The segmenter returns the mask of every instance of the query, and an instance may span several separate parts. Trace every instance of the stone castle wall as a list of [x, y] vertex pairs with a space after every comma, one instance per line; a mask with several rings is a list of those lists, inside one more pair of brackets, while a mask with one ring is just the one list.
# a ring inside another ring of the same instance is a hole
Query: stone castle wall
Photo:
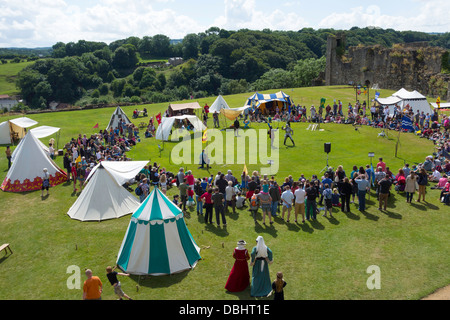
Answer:
[[330, 36], [328, 39], [326, 56], [327, 62], [325, 73], [325, 85], [365, 84], [369, 82], [371, 87], [376, 85], [380, 88], [395, 90], [403, 88], [411, 91], [416, 90], [427, 96], [439, 96], [443, 99], [450, 100], [450, 89], [449, 85], [450, 75], [441, 73], [442, 65], [442, 57], [446, 50], [442, 48], [429, 46], [425, 43], [415, 43], [406, 45], [400, 44], [394, 45], [391, 49], [379, 45], [350, 47], [345, 54], [345, 36]]

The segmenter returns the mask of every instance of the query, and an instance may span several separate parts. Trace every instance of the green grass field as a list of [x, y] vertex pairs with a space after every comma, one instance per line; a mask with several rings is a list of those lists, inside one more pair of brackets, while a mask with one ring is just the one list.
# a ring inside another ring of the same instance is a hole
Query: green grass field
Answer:
[[12, 63], [10, 62], [6, 64], [0, 64], [0, 95], [13, 95], [18, 94], [18, 89], [16, 88], [15, 81], [18, 73], [25, 67], [34, 63], [34, 61], [28, 62]]
[[[170, 276], [141, 278], [134, 276], [121, 279], [124, 291], [137, 300], [203, 300], [250, 300], [250, 288], [240, 293], [227, 293], [224, 287], [233, 263], [232, 252], [238, 239], [246, 239], [250, 251], [257, 236], [261, 234], [274, 253], [274, 262], [269, 269], [273, 280], [277, 271], [282, 271], [288, 284], [285, 290], [285, 299], [363, 300], [419, 299], [450, 283], [448, 271], [450, 266], [449, 237], [450, 216], [448, 210], [438, 201], [439, 191], [429, 189], [431, 185], [427, 189], [427, 202], [406, 204], [404, 194], [393, 192], [386, 213], [376, 210], [375, 191], [371, 192], [367, 212], [360, 213], [354, 203], [351, 214], [334, 210], [334, 219], [319, 217], [317, 222], [301, 224], [283, 222], [277, 218], [272, 226], [264, 226], [259, 215], [259, 223], [255, 225], [248, 210], [238, 210], [237, 216], [227, 215], [228, 228], [205, 225], [202, 217], [197, 216], [194, 209], [186, 218], [187, 226], [201, 250], [202, 258], [194, 270]], [[36, 300], [40, 299], [61, 300], [81, 300], [82, 290], [68, 289], [67, 280], [72, 274], [67, 272], [67, 268], [74, 265], [82, 269], [91, 268], [104, 282], [103, 300], [117, 299], [106, 278], [105, 267], [114, 264], [131, 216], [100, 222], [82, 222], [70, 219], [66, 213], [77, 197], [70, 183], [51, 188], [49, 197], [42, 200], [39, 192], [17, 194], [0, 192], [0, 243], [10, 243], [14, 254], [5, 256], [0, 252], [0, 299]], [[379, 130], [362, 126], [357, 132], [352, 125], [322, 124], [323, 131], [308, 131], [308, 124], [293, 124], [296, 148], [286, 147], [280, 142], [280, 167], [275, 177], [280, 183], [288, 174], [297, 179], [303, 173], [307, 177], [319, 173], [326, 164], [326, 155], [323, 149], [323, 142], [332, 142], [329, 164], [335, 168], [341, 164], [349, 174], [353, 165], [363, 166], [369, 163], [368, 152], [375, 152], [375, 159], [382, 157], [394, 173], [405, 163], [417, 164], [434, 151], [433, 143], [410, 134], [401, 134], [397, 158], [395, 152], [398, 134], [390, 131], [387, 137], [378, 137]], [[106, 126], [114, 109], [101, 109], [28, 115], [42, 125], [62, 127], [59, 148], [72, 137], [95, 132], [94, 125], [98, 122], [101, 129]], [[355, 98], [353, 89], [341, 87], [285, 89], [286, 93], [291, 95], [296, 104], [318, 104], [322, 96], [328, 100], [339, 99], [346, 105]], [[159, 141], [144, 138], [128, 155], [135, 160], [146, 160], [159, 163], [174, 173], [181, 167], [172, 163], [170, 154], [175, 142], [166, 142], [160, 155], [158, 147]], [[198, 164], [182, 164], [199, 177], [231, 169], [236, 176], [242, 171], [243, 165], [213, 165], [209, 172], [197, 168]], [[373, 265], [379, 266], [381, 273], [381, 290], [368, 290], [366, 282], [370, 275], [366, 270]], [[250, 93], [224, 97], [231, 107], [242, 107]], [[165, 110], [168, 104], [146, 105], [150, 116]], [[3, 180], [7, 172], [5, 153], [0, 153], [0, 170]], [[213, 103], [215, 97], [198, 99], [200, 105]], [[249, 171], [258, 170], [268, 165], [247, 165]], [[267, 129], [266, 124], [251, 124], [253, 128]], [[122, 108], [131, 117], [134, 106]], [[136, 124], [147, 122], [148, 118], [133, 119]], [[382, 90], [382, 96], [389, 96], [393, 91]], [[62, 168], [62, 157], [55, 160]], [[176, 193], [176, 189], [170, 189], [169, 197]], [[41, 140], [47, 144], [49, 138]], [[81, 282], [85, 279], [82, 271]]]

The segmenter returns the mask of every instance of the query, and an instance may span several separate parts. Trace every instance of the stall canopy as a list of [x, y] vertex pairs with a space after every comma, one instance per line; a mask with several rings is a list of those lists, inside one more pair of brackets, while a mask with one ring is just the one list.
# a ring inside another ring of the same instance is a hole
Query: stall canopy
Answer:
[[128, 182], [136, 176], [149, 161], [103, 161], [96, 165], [91, 171], [87, 177], [85, 181], [89, 181], [91, 178], [100, 167], [105, 168], [114, 179], [117, 183], [117, 184], [121, 186]]
[[209, 109], [209, 112], [212, 113], [221, 112], [222, 109], [230, 109], [230, 108], [223, 97], [220, 95], [219, 95]]
[[221, 111], [220, 112], [228, 119], [233, 121], [241, 114], [247, 109], [252, 107], [250, 106], [243, 106], [245, 107], [237, 108], [221, 109]]
[[285, 94], [283, 91], [279, 91], [279, 92], [271, 94], [262, 94], [257, 92], [248, 99], [246, 105], [249, 106], [259, 108], [263, 114], [275, 112], [277, 105], [280, 111], [281, 111], [283, 107], [288, 108], [293, 103], [289, 95]]
[[60, 131], [60, 128], [56, 127], [46, 126], [39, 126], [41, 127], [37, 127], [29, 130], [31, 131], [36, 138], [38, 138], [38, 139], [47, 137]]
[[432, 108], [439, 109], [450, 109], [450, 103], [440, 103], [439, 107], [437, 104], [438, 103], [432, 103], [430, 104], [434, 107]]
[[165, 195], [156, 187], [140, 205], [138, 209], [133, 213], [126, 233], [120, 248], [117, 259], [117, 265], [124, 271], [130, 274], [141, 275], [153, 275], [157, 276], [171, 274], [194, 268], [200, 258], [200, 249], [195, 242], [186, 225], [181, 209], [177, 206]]
[[403, 88], [386, 98], [377, 98], [376, 101], [382, 105], [389, 107], [389, 113], [393, 115], [395, 106], [398, 105], [403, 110], [408, 104], [412, 109], [415, 114], [417, 111], [432, 114], [433, 112], [425, 96], [424, 96], [417, 91], [408, 91]]
[[177, 116], [189, 114], [187, 115], [193, 115], [196, 109], [202, 109], [198, 102], [189, 102], [191, 103], [175, 104], [169, 104], [169, 106], [167, 112], [169, 116]]
[[182, 116], [163, 117], [157, 129], [155, 137], [158, 140], [168, 141], [171, 132], [176, 119], [177, 120], [182, 120], [186, 119], [193, 125], [194, 131], [203, 131], [207, 128], [205, 126], [197, 116], [193, 115], [186, 115]]
[[17, 118], [0, 123], [0, 144], [11, 144], [13, 141], [13, 139], [22, 139], [26, 133], [26, 129], [33, 126], [39, 122], [33, 120], [26, 117], [20, 117], [22, 118]]

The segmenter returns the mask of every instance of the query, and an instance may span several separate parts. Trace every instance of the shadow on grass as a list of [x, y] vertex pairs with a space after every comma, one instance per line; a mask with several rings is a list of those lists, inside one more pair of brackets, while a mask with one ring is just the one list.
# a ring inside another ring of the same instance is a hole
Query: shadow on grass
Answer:
[[153, 276], [149, 275], [142, 276], [134, 275], [130, 275], [130, 279], [132, 279], [136, 284], [136, 289], [140, 286], [148, 288], [166, 288], [178, 283], [182, 281], [192, 270], [187, 270], [182, 272], [170, 275]]
[[394, 212], [392, 212], [388, 210], [384, 211], [382, 211], [382, 212], [390, 217], [390, 218], [395, 219], [402, 219], [402, 215]]
[[370, 213], [365, 210], [365, 211], [360, 212], [368, 219], [374, 221], [378, 221], [379, 219], [379, 217]]
[[355, 220], [360, 220], [360, 216], [350, 211], [348, 212], [344, 212], [346, 216], [350, 219]]
[[255, 227], [255, 232], [260, 233], [266, 233], [270, 235], [275, 238], [277, 237], [277, 232], [278, 232], [275, 227], [275, 223], [273, 224], [269, 224], [267, 221], [266, 225], [262, 224], [261, 224], [257, 221], [256, 220]]

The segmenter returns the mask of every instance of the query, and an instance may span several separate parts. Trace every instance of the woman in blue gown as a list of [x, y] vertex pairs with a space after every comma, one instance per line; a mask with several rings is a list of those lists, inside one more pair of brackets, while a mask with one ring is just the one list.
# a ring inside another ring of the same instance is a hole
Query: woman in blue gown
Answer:
[[257, 244], [252, 250], [251, 255], [251, 262], [250, 266], [253, 266], [252, 272], [251, 295], [253, 297], [264, 297], [271, 293], [272, 289], [272, 285], [269, 272], [269, 266], [273, 261], [273, 255], [271, 250], [265, 244], [264, 240], [262, 236], [258, 236], [256, 240]]

